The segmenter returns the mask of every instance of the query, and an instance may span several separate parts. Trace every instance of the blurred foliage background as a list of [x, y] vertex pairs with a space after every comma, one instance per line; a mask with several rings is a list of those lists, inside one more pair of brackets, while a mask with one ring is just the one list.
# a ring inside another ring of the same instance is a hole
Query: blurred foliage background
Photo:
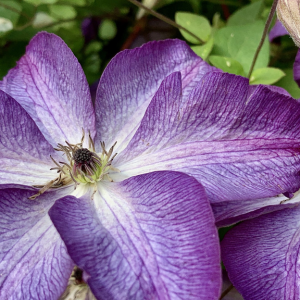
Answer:
[[[139, 46], [147, 41], [171, 38], [178, 38], [186, 40], [195, 52], [211, 64], [225, 71], [239, 75], [247, 76], [254, 53], [261, 37], [262, 31], [273, 0], [143, 0], [142, 3], [192, 32], [194, 36], [162, 21], [150, 14], [144, 12], [134, 4], [125, 0], [0, 0], [0, 80], [5, 76], [9, 69], [15, 66], [17, 60], [24, 54], [26, 46], [31, 38], [39, 31], [45, 31], [52, 32], [60, 36], [68, 45], [77, 57], [82, 66], [91, 85], [97, 81], [109, 60], [118, 52], [125, 49]], [[250, 84], [274, 84], [284, 87], [295, 97], [300, 98], [300, 91], [293, 79], [292, 68], [297, 49], [289, 36], [283, 36], [275, 39], [271, 44], [267, 38], [250, 79]], [[196, 35], [202, 42], [195, 38]]]

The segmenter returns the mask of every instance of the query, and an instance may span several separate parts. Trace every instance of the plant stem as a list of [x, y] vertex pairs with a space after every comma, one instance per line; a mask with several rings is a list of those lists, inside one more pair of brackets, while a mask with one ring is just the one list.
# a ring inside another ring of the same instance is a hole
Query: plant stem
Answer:
[[4, 8], [12, 11], [25, 17], [26, 19], [31, 20], [31, 18], [26, 14], [21, 11], [19, 11], [19, 10], [15, 8], [10, 6], [3, 3], [0, 3], [0, 7], [1, 6]]
[[228, 286], [230, 287], [226, 287], [228, 288], [224, 290], [219, 299], [220, 300], [222, 300], [233, 288], [233, 284], [232, 284], [230, 285]]
[[262, 36], [262, 37], [259, 44], [254, 56], [249, 72], [248, 77], [250, 79], [252, 73], [257, 59], [260, 51], [262, 47], [269, 29], [271, 22], [276, 11], [278, 0], [274, 0], [267, 20], [265, 26]]
[[137, 6], [143, 9], [152, 15], [165, 22], [170, 25], [182, 30], [186, 32], [192, 36], [199, 41], [199, 43], [203, 44], [204, 43], [201, 39], [191, 32], [185, 28], [168, 18], [162, 15], [147, 7], [141, 3], [135, 0], [128, 0], [128, 1]]

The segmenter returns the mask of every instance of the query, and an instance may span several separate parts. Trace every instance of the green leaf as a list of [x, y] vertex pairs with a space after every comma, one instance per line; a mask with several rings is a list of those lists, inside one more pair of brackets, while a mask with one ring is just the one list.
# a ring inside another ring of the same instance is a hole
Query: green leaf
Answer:
[[74, 7], [67, 5], [50, 5], [49, 8], [50, 15], [54, 18], [60, 20], [66, 20], [75, 18], [77, 14], [76, 9], [75, 11]]
[[225, 22], [221, 19], [221, 17], [220, 13], [216, 12], [213, 16], [212, 21], [213, 33], [215, 29], [217, 29], [222, 28], [226, 26]]
[[0, 34], [4, 33], [13, 29], [13, 23], [8, 19], [0, 17]]
[[192, 7], [194, 12], [197, 13], [199, 13], [201, 5], [201, 1], [197, 0], [188, 0]]
[[254, 85], [259, 84], [267, 84], [269, 85], [274, 83], [278, 81], [283, 77], [285, 76], [285, 74], [281, 69], [275, 68], [260, 68], [262, 69], [258, 69], [254, 70], [250, 78], [250, 84]]
[[242, 65], [237, 61], [232, 58], [228, 57], [219, 56], [211, 55], [209, 58], [210, 63], [216, 67], [224, 71], [225, 72], [238, 75], [245, 76], [245, 74]]
[[[84, 6], [86, 5], [86, 1], [84, 0], [59, 0], [58, 3], [66, 4], [76, 6]], [[56, 1], [58, 0], [54, 0]]]
[[53, 4], [57, 2], [57, 0], [25, 0], [23, 1], [31, 4], [33, 5], [36, 6], [43, 4]]
[[[214, 37], [214, 46], [212, 54], [216, 55], [229, 57], [233, 58], [241, 63], [246, 74], [249, 72], [252, 61], [256, 50], [261, 38], [262, 33], [264, 29], [264, 23], [259, 20], [247, 25], [233, 26], [229, 26], [219, 29], [216, 33]], [[255, 69], [267, 67], [269, 60], [269, 42], [266, 38], [255, 65]]]
[[20, 14], [22, 10], [22, 7], [18, 2], [9, 0], [1, 0], [1, 4], [3, 4], [3, 6], [0, 6], [0, 17], [10, 20], [14, 27], [17, 24]]
[[27, 42], [20, 42], [18, 43], [9, 43], [6, 47], [2, 47], [0, 50], [1, 55], [0, 56], [0, 80], [2, 80], [3, 76], [5, 76], [9, 70], [10, 69], [14, 67], [15, 67], [16, 63], [24, 53], [25, 51], [25, 47], [27, 44]]
[[99, 29], [98, 34], [101, 39], [106, 40], [113, 39], [115, 36], [117, 32], [117, 28], [114, 21], [108, 19], [104, 19], [106, 20], [103, 20], [99, 27]]
[[129, 5], [130, 4], [128, 0], [94, 0], [89, 6], [85, 6], [85, 8], [89, 13], [90, 15], [94, 15], [106, 13], [111, 13], [118, 8], [125, 6], [125, 7]]
[[41, 4], [53, 4], [57, 2], [57, 0], [40, 0], [41, 2]]
[[[182, 26], [201, 39], [202, 41], [207, 42], [211, 34], [211, 27], [209, 21], [205, 17], [190, 13], [182, 12], [176, 12], [175, 17], [176, 23]], [[194, 44], [199, 44], [199, 41], [189, 34], [182, 30], [180, 30], [181, 33], [186, 40]]]
[[206, 60], [212, 50], [214, 42], [212, 37], [211, 37], [206, 44], [198, 46], [192, 46], [191, 49], [199, 56], [204, 60]]
[[294, 82], [293, 75], [293, 69], [283, 69], [283, 71], [286, 75], [276, 83], [276, 86], [282, 87], [283, 88], [288, 92], [290, 93], [292, 97], [296, 98], [300, 98], [300, 89], [295, 81]]
[[101, 61], [100, 57], [95, 53], [94, 53], [87, 57], [87, 58], [85, 62], [84, 69], [85, 71], [90, 73], [94, 73], [94, 74], [99, 72]]
[[238, 10], [233, 14], [232, 14], [228, 20], [227, 24], [228, 26], [241, 25], [245, 25], [250, 23], [253, 22], [259, 18], [261, 13], [263, 9], [263, 1], [261, 0], [245, 6]]
[[30, 22], [32, 22], [35, 16], [37, 10], [36, 6], [26, 2], [21, 2], [22, 4], [22, 14], [20, 14], [20, 16], [18, 20], [18, 24], [19, 29], [30, 25]]
[[15, 41], [24, 41], [28, 43], [28, 42], [33, 36], [37, 34], [38, 30], [38, 29], [31, 27], [27, 27], [22, 30], [14, 30], [9, 32], [6, 37], [8, 39], [6, 40]]
[[84, 40], [80, 26], [79, 27], [80, 22], [75, 23], [75, 22], [72, 24], [70, 24], [70, 27], [60, 27], [51, 31], [58, 35], [59, 35], [71, 49], [74, 53], [77, 56], [79, 51], [80, 52], [84, 44]]
[[24, 2], [31, 4], [35, 6], [37, 6], [41, 4], [41, 0], [24, 0]]
[[85, 50], [85, 54], [88, 55], [93, 54], [91, 53], [96, 53], [100, 51], [102, 49], [103, 45], [101, 42], [97, 41], [94, 41], [90, 42], [87, 46]]
[[49, 25], [55, 22], [55, 19], [46, 13], [41, 11], [42, 12], [37, 12], [36, 14], [33, 22], [32, 25], [34, 28], [41, 28], [45, 26]]

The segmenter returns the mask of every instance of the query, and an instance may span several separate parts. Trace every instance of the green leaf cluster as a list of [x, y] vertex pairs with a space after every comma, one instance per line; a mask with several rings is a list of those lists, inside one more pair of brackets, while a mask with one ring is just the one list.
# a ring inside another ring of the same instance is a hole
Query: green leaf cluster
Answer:
[[[260, 40], [266, 18], [270, 8], [272, 0], [174, 0], [166, 0], [152, 1], [154, 10], [173, 20], [180, 26], [179, 30], [161, 25], [157, 19], [146, 13], [140, 21], [136, 17], [138, 8], [126, 0], [0, 0], [0, 79], [12, 68], [23, 53], [30, 39], [39, 31], [45, 30], [59, 35], [68, 45], [77, 57], [87, 76], [88, 80], [91, 84], [98, 79], [109, 60], [118, 52], [123, 49], [136, 46], [151, 39], [172, 38], [176, 37], [184, 39], [188, 42], [195, 53], [212, 65], [226, 72], [242, 76], [247, 76], [257, 47]], [[293, 95], [299, 94], [291, 76], [293, 60], [297, 50], [289, 37], [282, 37], [279, 44], [265, 40], [254, 69], [250, 77], [250, 84], [273, 84], [277, 82]]]
[[[228, 19], [226, 23], [221, 21], [218, 14], [213, 16], [211, 25], [209, 20], [205, 16], [183, 12], [177, 12], [175, 17], [176, 23], [185, 28], [202, 40], [202, 45], [193, 46], [200, 42], [182, 29], [180, 31], [182, 35], [189, 43], [194, 44], [191, 47], [195, 53], [214, 66], [221, 69], [226, 72], [242, 76], [248, 76], [253, 59], [264, 29], [264, 21], [263, 13], [265, 8], [263, 0], [259, 0], [236, 10]], [[285, 76], [284, 72], [278, 68], [269, 66], [270, 60], [270, 43], [266, 37], [255, 65], [254, 70], [250, 78], [250, 84], [273, 84]]]

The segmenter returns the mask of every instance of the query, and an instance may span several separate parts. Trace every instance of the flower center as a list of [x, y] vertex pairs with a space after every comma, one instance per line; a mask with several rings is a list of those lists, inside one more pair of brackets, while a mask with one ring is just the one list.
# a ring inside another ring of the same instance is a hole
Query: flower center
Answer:
[[95, 183], [103, 179], [112, 180], [109, 175], [109, 171], [119, 171], [112, 166], [112, 162], [117, 153], [112, 155], [115, 144], [107, 152], [106, 150], [104, 142], [100, 142], [102, 153], [96, 154], [94, 143], [89, 133], [88, 144], [88, 148], [82, 148], [85, 135], [83, 131], [83, 135], [80, 143], [76, 144], [71, 144], [66, 141], [66, 145], [59, 144], [55, 150], [63, 152], [69, 163], [63, 162], [57, 162], [50, 156], [56, 167], [50, 169], [58, 171], [59, 175], [56, 179], [52, 180], [43, 186], [34, 186], [40, 188], [37, 194], [30, 197], [30, 199], [34, 199], [45, 192], [47, 190], [51, 188], [58, 188], [75, 182], [75, 187], [80, 184], [84, 184]]
[[76, 164], [82, 164], [89, 163], [91, 159], [92, 155], [92, 153], [86, 148], [81, 148], [76, 150], [74, 155], [73, 158]]

